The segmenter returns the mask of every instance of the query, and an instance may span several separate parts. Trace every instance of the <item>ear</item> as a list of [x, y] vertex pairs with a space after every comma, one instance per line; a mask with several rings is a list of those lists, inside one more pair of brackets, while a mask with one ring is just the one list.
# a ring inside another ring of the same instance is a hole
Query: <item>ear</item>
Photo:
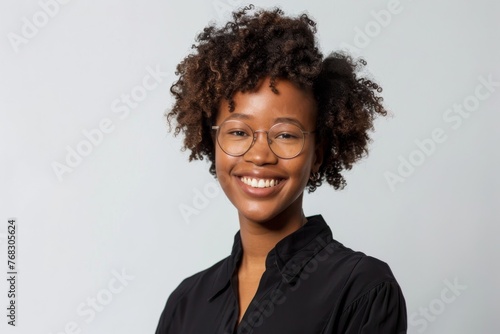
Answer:
[[324, 140], [322, 140], [315, 143], [313, 163], [312, 165], [311, 172], [316, 173], [318, 172], [323, 162], [324, 154], [325, 144]]

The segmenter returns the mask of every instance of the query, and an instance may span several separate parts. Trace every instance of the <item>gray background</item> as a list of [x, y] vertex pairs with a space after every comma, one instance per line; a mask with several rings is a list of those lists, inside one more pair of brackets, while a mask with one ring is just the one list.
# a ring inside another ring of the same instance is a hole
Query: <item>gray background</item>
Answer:
[[[0, 3], [0, 180], [0, 266], [5, 275], [7, 218], [18, 218], [18, 327], [6, 325], [7, 281], [0, 279], [1, 333], [153, 333], [168, 295], [182, 280], [228, 255], [238, 226], [236, 212], [208, 172], [207, 162], [187, 163], [187, 152], [180, 153], [180, 139], [169, 136], [162, 114], [173, 103], [169, 91], [176, 65], [189, 51], [195, 35], [210, 21], [225, 22], [230, 10], [245, 4], [241, 1], [70, 1], [64, 4], [48, 0], [50, 17], [35, 0]], [[409, 316], [409, 333], [498, 333], [499, 231], [499, 150], [500, 48], [498, 41], [500, 3], [493, 1], [345, 1], [288, 1], [279, 3], [254, 1], [257, 6], [279, 5], [292, 16], [307, 11], [318, 23], [318, 36], [323, 53], [344, 48], [368, 61], [368, 73], [384, 87], [383, 98], [394, 116], [378, 120], [370, 155], [346, 174], [348, 188], [337, 192], [325, 186], [305, 198], [305, 214], [323, 214], [339, 242], [388, 262], [405, 293]], [[58, 177], [52, 166], [65, 163], [69, 151], [79, 148], [86, 154], [76, 166]], [[102, 121], [112, 129], [89, 147], [84, 132], [99, 128]], [[141, 88], [148, 69], [167, 73], [146, 82], [150, 90]], [[137, 104], [127, 108], [122, 94], [135, 94]], [[405, 176], [390, 184], [386, 175], [398, 175], [398, 167]], [[454, 105], [472, 110], [463, 116], [453, 111]], [[401, 160], [413, 161], [412, 171], [401, 167]], [[433, 131], [440, 131], [439, 142], [429, 143]], [[123, 271], [126, 278], [120, 283], [114, 277]], [[488, 90], [481, 80], [497, 82]], [[427, 143], [427, 154], [416, 144]], [[25, 28], [35, 21], [40, 27]]]

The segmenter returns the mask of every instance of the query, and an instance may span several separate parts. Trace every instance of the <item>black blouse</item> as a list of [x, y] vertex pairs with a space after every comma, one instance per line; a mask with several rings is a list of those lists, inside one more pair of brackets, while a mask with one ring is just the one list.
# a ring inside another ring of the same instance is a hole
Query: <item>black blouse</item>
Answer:
[[321, 215], [308, 217], [308, 222], [298, 230], [281, 240], [267, 255], [266, 268], [255, 296], [238, 325], [238, 288], [237, 269], [242, 256], [240, 233], [236, 233], [231, 255], [213, 266], [184, 280], [171, 294], [161, 315], [156, 334], [260, 334], [381, 333], [385, 334], [406, 333], [407, 321], [405, 301], [400, 288], [387, 264], [377, 259], [347, 248], [332, 238], [332, 232]]

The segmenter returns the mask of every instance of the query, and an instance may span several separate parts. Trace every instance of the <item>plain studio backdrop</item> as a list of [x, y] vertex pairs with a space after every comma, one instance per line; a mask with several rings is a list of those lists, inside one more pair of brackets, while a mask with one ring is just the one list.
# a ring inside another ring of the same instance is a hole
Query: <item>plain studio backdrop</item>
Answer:
[[[0, 136], [1, 168], [0, 201], [0, 304], [1, 333], [153, 333], [167, 298], [182, 279], [210, 266], [230, 254], [233, 238], [239, 227], [236, 212], [208, 171], [207, 161], [188, 163], [188, 152], [180, 152], [181, 141], [168, 133], [163, 114], [174, 102], [170, 92], [176, 64], [190, 52], [195, 36], [210, 22], [224, 23], [232, 10], [248, 3], [231, 0], [201, 1], [121, 1], [13, 0], [0, 3]], [[393, 116], [377, 120], [370, 154], [345, 175], [349, 186], [338, 192], [326, 185], [304, 198], [305, 215], [322, 214], [341, 243], [389, 263], [405, 294], [409, 318], [409, 333], [498, 333], [499, 232], [499, 155], [500, 47], [498, 43], [500, 4], [496, 1], [322, 1], [254, 1], [255, 6], [279, 6], [289, 15], [308, 13], [316, 21], [322, 53], [343, 49], [367, 60], [367, 74], [381, 84], [385, 101]], [[16, 328], [8, 325], [7, 236], [8, 219], [16, 217]]]

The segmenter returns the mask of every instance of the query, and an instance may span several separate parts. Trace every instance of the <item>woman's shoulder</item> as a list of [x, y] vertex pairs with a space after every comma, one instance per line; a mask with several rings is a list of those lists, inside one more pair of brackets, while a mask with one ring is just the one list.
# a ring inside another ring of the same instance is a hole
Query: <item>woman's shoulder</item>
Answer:
[[383, 280], [394, 280], [394, 276], [388, 264], [380, 259], [368, 255], [361, 251], [350, 248], [334, 238], [331, 230], [321, 215], [315, 215], [308, 218], [311, 224], [309, 234], [315, 235], [309, 244], [302, 249], [305, 251], [315, 254], [314, 258], [319, 262], [326, 262], [327, 266], [335, 269], [334, 275], [338, 275], [339, 271], [343, 273], [352, 280], [361, 281], [371, 281], [375, 282]]
[[[171, 326], [175, 315], [179, 305], [183, 305], [187, 306], [192, 303], [196, 303], [199, 298], [207, 297], [212, 288], [214, 283], [219, 275], [227, 270], [227, 266], [229, 265], [230, 255], [208, 268], [198, 272], [182, 280], [178, 286], [172, 291], [168, 298], [160, 319], [158, 326], [157, 333], [164, 332]], [[195, 295], [198, 297], [195, 299], [189, 297]]]
[[354, 250], [345, 246], [333, 238], [329, 244], [330, 250], [325, 246], [326, 252], [330, 251], [332, 255], [331, 260], [331, 264], [342, 268], [345, 276], [345, 285], [357, 286], [361, 289], [368, 290], [384, 282], [396, 282], [396, 279], [389, 265], [382, 260], [359, 251]]
[[344, 332], [345, 328], [360, 328], [369, 329], [365, 332], [403, 333], [406, 329], [406, 303], [400, 287], [389, 265], [382, 260], [359, 251], [355, 251], [332, 239], [328, 245], [331, 249], [332, 257], [326, 267], [328, 271], [328, 281], [334, 282], [330, 291], [336, 298], [337, 304], [335, 308], [337, 316], [334, 316], [337, 328], [344, 328], [338, 332]]
[[193, 288], [203, 286], [200, 288], [209, 288], [210, 283], [221, 273], [219, 272], [226, 270], [230, 259], [230, 257], [228, 256], [209, 267], [183, 279], [180, 283], [174, 290], [171, 294], [169, 299], [177, 300], [181, 298], [190, 292]]

